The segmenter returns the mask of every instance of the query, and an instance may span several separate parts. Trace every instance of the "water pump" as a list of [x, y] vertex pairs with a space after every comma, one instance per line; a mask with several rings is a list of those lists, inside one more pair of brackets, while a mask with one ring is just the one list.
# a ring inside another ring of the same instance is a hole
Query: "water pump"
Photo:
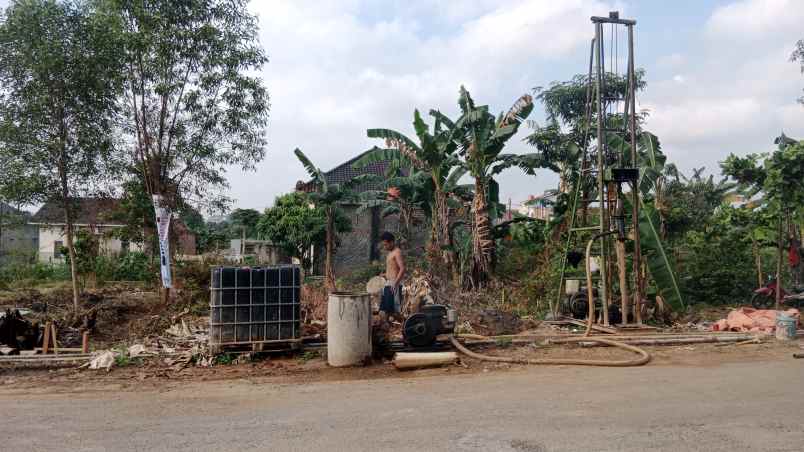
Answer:
[[403, 336], [405, 343], [413, 347], [426, 347], [434, 345], [438, 335], [447, 334], [453, 334], [457, 320], [457, 314], [455, 310], [445, 305], [433, 304], [422, 306], [420, 312], [414, 314], [408, 317], [403, 326]]

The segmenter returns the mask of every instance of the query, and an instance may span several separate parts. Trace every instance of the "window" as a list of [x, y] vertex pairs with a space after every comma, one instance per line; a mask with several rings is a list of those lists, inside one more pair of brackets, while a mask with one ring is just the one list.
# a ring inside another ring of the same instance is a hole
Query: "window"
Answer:
[[54, 259], [57, 259], [61, 257], [61, 250], [63, 247], [63, 242], [61, 241], [54, 241], [54, 250], [53, 255]]

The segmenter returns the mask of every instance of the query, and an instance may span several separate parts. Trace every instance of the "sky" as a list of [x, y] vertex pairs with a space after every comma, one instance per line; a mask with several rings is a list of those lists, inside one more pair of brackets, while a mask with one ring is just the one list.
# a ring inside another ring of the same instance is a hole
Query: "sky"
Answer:
[[[797, 39], [804, 38], [804, 0], [741, 0], [737, 1], [519, 0], [500, 1], [378, 0], [305, 1], [253, 0], [248, 8], [259, 17], [261, 42], [271, 60], [261, 72], [271, 97], [267, 155], [252, 173], [230, 168], [228, 177], [236, 207], [262, 209], [271, 205], [277, 195], [291, 191], [307, 175], [291, 151], [299, 147], [325, 171], [381, 142], [366, 137], [367, 128], [391, 128], [413, 136], [413, 109], [427, 112], [434, 107], [456, 118], [459, 86], [465, 85], [478, 104], [488, 104], [493, 112], [506, 111], [520, 95], [586, 71], [594, 28], [588, 18], [618, 9], [621, 17], [636, 19], [636, 66], [646, 70], [647, 89], [639, 95], [637, 108], [651, 112], [645, 128], [659, 136], [664, 153], [685, 173], [702, 166], [719, 175], [718, 162], [730, 153], [743, 154], [773, 149], [772, 140], [781, 132], [804, 139], [804, 107], [797, 103], [804, 84], [799, 65], [788, 60]], [[500, 176], [501, 196], [515, 204], [556, 185], [556, 176], [544, 170], [531, 177], [512, 169]], [[527, 153], [534, 150], [521, 140], [529, 132], [525, 127], [508, 145], [506, 152]], [[539, 104], [529, 118], [543, 125], [544, 112]]]

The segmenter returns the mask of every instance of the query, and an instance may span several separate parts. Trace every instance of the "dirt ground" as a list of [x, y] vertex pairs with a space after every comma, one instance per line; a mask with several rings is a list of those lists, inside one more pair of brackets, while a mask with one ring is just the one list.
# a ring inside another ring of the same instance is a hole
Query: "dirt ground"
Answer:
[[[334, 368], [328, 366], [325, 359], [313, 352], [297, 356], [278, 355], [259, 357], [250, 362], [225, 364], [218, 364], [208, 368], [188, 367], [180, 371], [174, 371], [155, 358], [122, 367], [115, 367], [110, 371], [69, 368], [52, 369], [0, 367], [0, 385], [7, 390], [20, 393], [39, 392], [56, 393], [107, 390], [135, 391], [144, 390], [170, 390], [192, 382], [204, 382], [242, 380], [258, 383], [293, 384], [363, 380], [376, 380], [392, 378], [412, 379], [427, 377], [489, 373], [500, 374], [521, 372], [531, 366], [512, 364], [483, 362], [462, 356], [459, 364], [441, 368], [399, 371], [394, 368], [390, 361], [377, 361], [364, 367]], [[792, 354], [802, 350], [801, 340], [787, 343], [771, 342], [759, 344], [717, 346], [713, 344], [644, 347], [652, 356], [652, 361], [646, 366], [659, 367], [664, 366], [710, 368], [732, 363], [751, 362], [757, 363], [790, 360]], [[501, 348], [489, 347], [481, 351], [489, 355], [531, 358], [623, 359], [634, 356], [628, 352], [606, 347], [584, 348], [565, 345], [544, 347], [526, 345]]]
[[[59, 392], [110, 390], [135, 391], [143, 389], [167, 390], [192, 382], [241, 380], [282, 384], [290, 384], [397, 378], [408, 379], [435, 376], [522, 372], [527, 366], [522, 365], [484, 362], [465, 357], [456, 366], [400, 372], [387, 360], [378, 360], [364, 367], [332, 369], [316, 348], [293, 355], [271, 354], [208, 367], [190, 366], [176, 372], [160, 358], [133, 359], [125, 367], [113, 367], [111, 371], [80, 370], [74, 367], [46, 368], [13, 367], [8, 364], [0, 364], [0, 386], [12, 391], [28, 392], [32, 391]], [[169, 306], [163, 306], [154, 292], [135, 286], [117, 285], [87, 293], [83, 300], [82, 313], [95, 313], [95, 330], [91, 337], [91, 350], [101, 350], [140, 342], [144, 337], [161, 335], [176, 314], [183, 313], [188, 321], [204, 322], [202, 317], [207, 301], [198, 297], [186, 297]], [[769, 361], [787, 359], [800, 345], [769, 341], [762, 344], [717, 346], [711, 343], [683, 346], [643, 347], [654, 357], [648, 366], [686, 366], [703, 368], [732, 363]], [[41, 290], [29, 290], [0, 294], [0, 305], [33, 309], [35, 321], [50, 318], [64, 319], [60, 330], [60, 346], [73, 346], [83, 319], [69, 318], [71, 310], [69, 291], [64, 286]], [[607, 347], [585, 348], [568, 345], [539, 346], [535, 345], [500, 345], [476, 350], [491, 355], [531, 358], [626, 359], [634, 356], [630, 352]], [[499, 310], [480, 310], [465, 317], [460, 328], [476, 333], [494, 335], [536, 327], [538, 332], [555, 334], [556, 330], [538, 324], [535, 320], [522, 320]], [[309, 335], [324, 332], [325, 328], [318, 318], [324, 315], [325, 293], [313, 289], [305, 291], [303, 302], [304, 334]], [[687, 329], [695, 323], [710, 321], [722, 317], [730, 308], [705, 308], [693, 314], [685, 324], [677, 324], [675, 330]]]

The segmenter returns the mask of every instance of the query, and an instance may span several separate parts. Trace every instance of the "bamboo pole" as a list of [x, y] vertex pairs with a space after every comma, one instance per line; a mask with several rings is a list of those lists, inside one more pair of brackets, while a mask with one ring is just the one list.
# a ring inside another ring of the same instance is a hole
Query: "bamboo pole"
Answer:
[[623, 325], [628, 324], [629, 308], [629, 297], [626, 262], [625, 242], [621, 240], [617, 240], [615, 246], [619, 276], [621, 301], [622, 323]]

